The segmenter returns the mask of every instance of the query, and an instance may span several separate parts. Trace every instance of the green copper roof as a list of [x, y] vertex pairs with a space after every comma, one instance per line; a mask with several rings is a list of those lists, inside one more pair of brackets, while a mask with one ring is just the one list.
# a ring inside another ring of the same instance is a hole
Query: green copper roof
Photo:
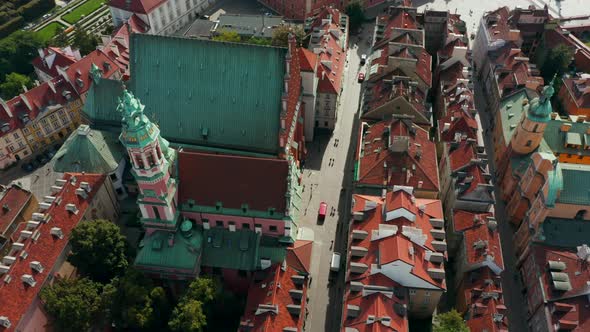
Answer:
[[122, 145], [119, 143], [117, 135], [113, 133], [93, 130], [87, 125], [81, 125], [64, 143], [55, 156], [56, 161], [53, 168], [55, 172], [84, 172], [102, 174], [107, 174], [116, 170], [125, 153]]
[[211, 228], [213, 229], [203, 231], [204, 246], [203, 244], [202, 266], [225, 268], [252, 271], [260, 268], [260, 260], [263, 258], [270, 259], [272, 263], [282, 262], [286, 254], [286, 249], [278, 244], [278, 240], [265, 237], [261, 240], [261, 235], [251, 230], [238, 230], [234, 232], [220, 228]]
[[[202, 233], [199, 231], [193, 231], [190, 236], [183, 235], [179, 232], [173, 233], [165, 231], [157, 231], [147, 236], [140, 242], [138, 254], [135, 261], [135, 265], [166, 269], [185, 269], [193, 271], [197, 267], [198, 261], [202, 246]], [[168, 245], [173, 242], [173, 245]]]
[[[549, 184], [547, 196], [545, 199], [545, 205], [549, 207], [553, 207], [560, 193], [564, 187], [563, 184], [563, 175], [560, 163], [554, 162], [555, 169], [551, 171], [548, 171], [548, 178]], [[552, 157], [555, 162], [556, 157], [550, 154], [546, 154]]]
[[259, 152], [276, 153], [279, 146], [281, 99], [284, 88], [286, 49], [244, 44], [237, 44], [194, 39], [138, 34], [132, 34], [130, 43], [131, 89], [146, 107], [144, 111], [160, 128], [163, 136], [173, 142], [179, 143], [223, 147]]
[[546, 122], [550, 120], [550, 116], [552, 112], [552, 108], [550, 100], [554, 93], [553, 81], [547, 85], [543, 88], [543, 92], [541, 98], [535, 98], [531, 100], [529, 110], [527, 115], [529, 119], [533, 121], [540, 122]]
[[590, 205], [590, 165], [559, 163], [563, 179], [563, 189], [557, 201], [559, 203], [582, 205]]
[[508, 145], [511, 140], [511, 138], [516, 127], [520, 121], [523, 113], [528, 109], [528, 105], [522, 104], [526, 99], [527, 103], [530, 97], [526, 89], [523, 89], [502, 99], [500, 103], [500, 108], [499, 112], [501, 117], [502, 129], [503, 131], [505, 144]]
[[[93, 128], [98, 125], [96, 128], [100, 128], [104, 125], [109, 126], [113, 126], [120, 129], [121, 119], [121, 115], [116, 111], [117, 101], [122, 94], [123, 90], [123, 84], [119, 81], [100, 78], [97, 82], [99, 83], [92, 84], [88, 92], [86, 101], [83, 108], [83, 112], [91, 121]], [[117, 128], [116, 132], [121, 132]]]
[[[590, 142], [586, 139], [588, 138], [586, 134], [588, 129], [590, 129], [590, 122], [578, 122], [566, 120], [557, 117], [556, 119], [549, 121], [544, 132], [544, 139], [553, 153], [563, 153], [577, 155], [590, 155], [590, 150], [587, 150], [583, 147], [590, 145]], [[566, 147], [566, 142], [572, 144], [580, 144], [580, 147], [576, 148], [570, 147]], [[565, 132], [561, 131], [562, 125], [570, 125], [569, 131]]]
[[546, 218], [542, 225], [542, 230], [541, 235], [538, 240], [548, 245], [553, 246], [573, 248], [588, 243], [588, 234], [590, 234], [590, 222], [583, 220], [552, 218]]

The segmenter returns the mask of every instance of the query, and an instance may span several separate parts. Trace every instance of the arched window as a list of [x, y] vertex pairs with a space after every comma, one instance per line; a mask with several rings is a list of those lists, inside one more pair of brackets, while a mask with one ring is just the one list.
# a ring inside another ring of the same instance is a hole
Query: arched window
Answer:
[[584, 219], [585, 215], [587, 211], [585, 210], [579, 210], [576, 214], [575, 219]]
[[533, 133], [534, 131], [536, 133], [538, 129], [538, 126], [540, 125], [536, 124], [535, 124], [533, 129]]
[[528, 140], [526, 144], [527, 147], [530, 147], [532, 144], [532, 140]]

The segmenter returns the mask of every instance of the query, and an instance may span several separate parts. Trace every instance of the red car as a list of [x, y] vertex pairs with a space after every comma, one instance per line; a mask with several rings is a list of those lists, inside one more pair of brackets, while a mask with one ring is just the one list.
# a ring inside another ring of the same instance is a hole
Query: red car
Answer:
[[318, 215], [318, 219], [322, 221], [324, 220], [326, 215], [327, 209], [327, 205], [325, 202], [321, 202], [319, 208]]
[[358, 75], [358, 82], [361, 83], [365, 80], [365, 74], [362, 72], [361, 71]]

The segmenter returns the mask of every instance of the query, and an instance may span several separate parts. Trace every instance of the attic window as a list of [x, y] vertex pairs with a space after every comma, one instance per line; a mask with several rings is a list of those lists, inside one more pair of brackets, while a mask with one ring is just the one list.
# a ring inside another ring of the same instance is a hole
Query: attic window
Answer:
[[217, 211], [221, 210], [221, 209], [223, 205], [221, 201], [217, 201], [219, 202], [216, 202], [216, 209]]
[[248, 204], [242, 204], [241, 207], [243, 213], [246, 213], [248, 210]]

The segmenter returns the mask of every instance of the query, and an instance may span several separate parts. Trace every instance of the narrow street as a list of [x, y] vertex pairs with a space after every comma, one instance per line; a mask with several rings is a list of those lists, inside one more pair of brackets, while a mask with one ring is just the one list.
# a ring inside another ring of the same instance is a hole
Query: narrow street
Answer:
[[[495, 208], [495, 216], [498, 223], [498, 227], [500, 234], [505, 269], [502, 273], [502, 286], [505, 305], [508, 309], [507, 314], [509, 323], [510, 331], [528, 331], [525, 318], [526, 303], [523, 295], [521, 291], [523, 288], [521, 284], [520, 278], [515, 278], [518, 274], [516, 267], [516, 258], [514, 253], [513, 238], [513, 231], [505, 213], [505, 202], [501, 200], [501, 194], [499, 186], [495, 181], [495, 176], [493, 175], [496, 201]], [[491, 125], [491, 117], [486, 107], [487, 104], [484, 97], [482, 88], [477, 78], [474, 85], [475, 99], [476, 106], [479, 112], [484, 132], [484, 141], [489, 163], [490, 173], [495, 174], [493, 139]]]
[[[308, 313], [304, 331], [339, 331], [341, 317], [344, 282], [344, 260], [341, 260], [341, 272], [331, 274], [334, 280], [330, 282], [330, 260], [333, 252], [340, 252], [345, 256], [347, 232], [350, 213], [351, 193], [354, 155], [356, 151], [356, 142], [358, 123], [358, 109], [361, 86], [357, 81], [361, 54], [368, 53], [368, 38], [372, 28], [365, 26], [363, 38], [357, 45], [358, 36], [352, 36], [347, 57], [348, 61], [343, 80], [343, 91], [341, 96], [336, 127], [331, 136], [316, 135], [313, 143], [308, 144], [308, 155], [302, 183], [304, 187], [302, 208], [304, 212], [299, 226], [312, 230], [315, 237], [311, 270], [312, 280], [309, 291]], [[327, 202], [328, 212], [323, 222], [318, 222], [317, 217], [320, 202]]]

